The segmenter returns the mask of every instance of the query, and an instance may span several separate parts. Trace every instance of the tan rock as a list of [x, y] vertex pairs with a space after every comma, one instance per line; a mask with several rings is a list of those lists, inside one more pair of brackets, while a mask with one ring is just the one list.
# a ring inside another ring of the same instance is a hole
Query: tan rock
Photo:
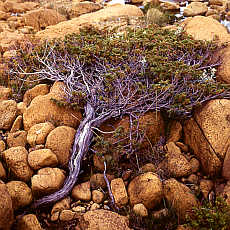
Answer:
[[70, 221], [75, 219], [80, 216], [78, 215], [77, 214], [77, 213], [70, 210], [62, 210], [60, 213], [59, 220], [62, 221]]
[[157, 220], [159, 220], [165, 218], [169, 216], [169, 210], [166, 208], [162, 209], [161, 209], [157, 211], [153, 211], [152, 213], [152, 217]]
[[136, 203], [133, 207], [133, 210], [136, 215], [143, 217], [147, 217], [148, 215], [148, 211], [145, 206], [141, 203], [137, 204]]
[[89, 182], [85, 182], [75, 186], [74, 187], [72, 191], [72, 192], [71, 196], [76, 200], [80, 200], [87, 201], [91, 200], [91, 193], [90, 186], [90, 182], [88, 181]]
[[[7, 20], [7, 18], [9, 17], [9, 14], [0, 10], [0, 20]], [[0, 8], [1, 8], [1, 5], [0, 5]], [[1, 3], [0, 3], [1, 4]]]
[[205, 199], [208, 199], [208, 196], [212, 189], [213, 189], [214, 183], [210, 180], [202, 179], [200, 182], [199, 189], [200, 187], [200, 190], [202, 193]]
[[26, 111], [26, 107], [25, 103], [21, 102], [20, 102], [18, 103], [17, 104], [17, 115], [24, 115], [22, 114]]
[[[100, 188], [101, 188], [105, 189], [107, 185], [106, 184], [105, 180], [104, 179], [104, 175], [99, 173], [95, 173], [97, 174], [93, 174], [90, 178], [90, 184], [91, 188], [95, 189]], [[111, 175], [106, 174], [107, 177], [110, 182], [113, 178], [114, 180], [114, 177], [115, 176]]]
[[226, 1], [222, 0], [209, 0], [209, 5], [216, 5], [223, 6]]
[[92, 198], [93, 202], [97, 203], [98, 204], [102, 203], [103, 199], [104, 201], [104, 196], [103, 192], [102, 192], [98, 190], [93, 190], [92, 193]]
[[20, 34], [16, 31], [13, 32], [11, 31], [4, 30], [4, 31], [0, 33], [0, 49], [1, 47], [2, 51], [6, 51], [8, 50], [16, 44], [16, 42], [18, 42], [23, 41], [24, 37], [24, 35], [22, 34]]
[[172, 142], [178, 142], [180, 140], [182, 133], [182, 126], [180, 122], [178, 121], [172, 121], [170, 125], [170, 130], [169, 137], [167, 141], [167, 143]]
[[31, 180], [31, 188], [34, 195], [34, 196], [39, 197], [43, 196], [44, 195], [50, 194], [56, 191], [61, 188], [63, 184], [65, 179], [65, 175], [61, 169], [57, 168], [43, 168], [39, 170], [38, 170], [37, 174], [32, 177]]
[[17, 50], [7, 50], [9, 51], [5, 51], [3, 55], [3, 57], [5, 60], [9, 60], [14, 57], [15, 57], [17, 52], [15, 51]]
[[13, 124], [10, 131], [12, 133], [14, 133], [20, 130], [22, 126], [22, 121], [23, 119], [21, 115], [17, 116], [17, 117], [13, 123]]
[[67, 12], [70, 19], [80, 16], [80, 15], [96, 11], [101, 9], [102, 7], [102, 5], [100, 4], [88, 1], [86, 1], [82, 2], [73, 4], [72, 5]]
[[222, 170], [222, 177], [227, 180], [230, 180], [230, 150], [228, 147], [228, 149], [225, 156]]
[[156, 169], [155, 165], [151, 163], [146, 163], [148, 164], [143, 165], [140, 169], [142, 173], [151, 172], [155, 172], [156, 170]]
[[65, 21], [53, 26], [50, 26], [43, 31], [39, 31], [36, 35], [37, 38], [41, 39], [45, 39], [62, 38], [67, 34], [74, 33], [78, 33], [80, 28], [83, 26], [88, 25], [93, 25], [91, 24], [102, 22], [108, 19], [108, 18], [112, 18], [116, 17], [118, 18], [125, 15], [130, 16], [143, 16], [143, 14], [141, 10], [137, 7], [132, 5], [113, 5], [115, 6], [108, 7], [92, 13], [85, 14], [71, 20]]
[[52, 9], [43, 9], [41, 8], [36, 10], [30, 11], [27, 13], [23, 15], [24, 21], [26, 26], [31, 26], [35, 28], [35, 30], [39, 31], [40, 30], [44, 30], [47, 26], [54, 25], [55, 25], [66, 20], [66, 19], [63, 15], [59, 14], [56, 10]]
[[199, 40], [203, 40], [212, 41], [217, 39], [218, 43], [222, 43], [230, 41], [230, 36], [228, 33], [227, 29], [221, 23], [216, 20], [212, 18], [201, 16], [196, 16], [192, 18], [185, 20], [182, 22], [182, 26], [184, 26], [184, 30], [185, 30], [187, 34], [191, 35], [194, 39]]
[[5, 0], [4, 7], [6, 12], [17, 13], [21, 13], [32, 10], [32, 9], [36, 8], [39, 4], [34, 2], [15, 2], [7, 0], [6, 2]]
[[163, 2], [159, 5], [165, 10], [172, 11], [179, 11], [180, 9], [180, 7], [178, 3], [170, 2]]
[[49, 93], [49, 86], [46, 84], [41, 84], [37, 85], [31, 89], [27, 90], [25, 93], [23, 97], [23, 102], [24, 102], [26, 106], [28, 106], [34, 98], [40, 95], [45, 95]]
[[2, 152], [6, 149], [6, 145], [4, 141], [2, 140], [0, 140], [0, 152]]
[[188, 146], [181, 142], [175, 142], [176, 146], [178, 146], [181, 150], [182, 151], [186, 153], [189, 151], [189, 150]]
[[[201, 109], [196, 111], [194, 115], [196, 121], [192, 118], [186, 122], [184, 126], [185, 142], [187, 144], [193, 149], [195, 155], [200, 161], [202, 168], [206, 174], [212, 176], [217, 175], [220, 171], [222, 166], [221, 159], [224, 159], [225, 155], [228, 150], [229, 146], [229, 133], [230, 129], [229, 124], [230, 120], [229, 116], [230, 112], [230, 100], [224, 99], [218, 99], [207, 102]], [[197, 122], [199, 125], [198, 127]]]
[[14, 216], [12, 204], [12, 200], [10, 195], [5, 184], [1, 181], [0, 182], [0, 229], [9, 230], [10, 230], [14, 220]]
[[44, 167], [53, 167], [57, 166], [58, 162], [57, 156], [49, 149], [41, 149], [39, 150], [31, 151], [28, 155], [28, 162], [31, 168], [35, 170], [37, 170]]
[[154, 207], [160, 202], [163, 197], [163, 192], [162, 183], [156, 174], [149, 172], [148, 173], [142, 174], [134, 178], [130, 183], [128, 187], [128, 192], [130, 200], [131, 205], [134, 205], [139, 203], [143, 203], [144, 204], [146, 208], [152, 208]]
[[20, 146], [25, 147], [27, 143], [27, 133], [28, 132], [20, 130], [22, 131], [18, 131], [13, 133], [9, 133], [7, 137], [7, 144], [9, 148], [14, 147]]
[[61, 200], [54, 204], [54, 205], [51, 211], [51, 215], [55, 213], [59, 212], [63, 210], [67, 210], [70, 209], [71, 198], [69, 196]]
[[200, 163], [196, 158], [192, 158], [189, 163], [190, 163], [191, 167], [191, 168], [192, 171], [190, 172], [194, 173], [198, 172], [200, 167]]
[[20, 208], [22, 208], [28, 205], [32, 202], [33, 199], [31, 190], [25, 182], [19, 181], [11, 181], [6, 184], [7, 188], [8, 191], [11, 197], [13, 204], [13, 209], [16, 210]]
[[17, 103], [13, 100], [4, 100], [0, 101], [0, 129], [10, 129], [12, 125], [14, 120], [15, 120], [17, 111]]
[[170, 142], [166, 145], [167, 151], [167, 162], [168, 166], [167, 167], [169, 172], [172, 177], [181, 177], [188, 176], [190, 173], [191, 175], [191, 166], [189, 162], [186, 158], [181, 152], [180, 148], [176, 146], [174, 142]]
[[59, 163], [63, 166], [68, 166], [69, 159], [71, 155], [70, 151], [73, 144], [76, 131], [75, 129], [67, 126], [60, 126], [51, 131], [47, 137], [46, 144], [45, 143], [46, 148], [47, 148], [51, 149], [53, 153], [57, 156]]
[[45, 144], [46, 138], [50, 132], [54, 129], [55, 129], [55, 126], [50, 122], [44, 122], [46, 123], [41, 123], [33, 125], [28, 131], [27, 139], [28, 143], [32, 146], [43, 144]]
[[64, 125], [72, 127], [77, 127], [82, 117], [81, 113], [79, 111], [75, 111], [71, 109], [62, 107], [58, 107], [52, 100], [51, 102], [51, 98], [58, 100], [65, 100], [65, 94], [63, 89], [64, 85], [64, 84], [60, 82], [56, 82], [52, 87], [49, 94], [41, 96], [36, 96], [38, 97], [34, 98], [30, 105], [26, 110], [23, 115], [24, 128], [25, 130], [29, 130], [33, 125], [49, 121], [58, 126], [59, 125]]
[[104, 230], [130, 230], [129, 226], [128, 228], [128, 222], [129, 224], [128, 218], [120, 215], [114, 212], [98, 209], [100, 210], [90, 211], [86, 212], [78, 225], [79, 228], [80, 226], [80, 229], [89, 230], [99, 230], [97, 229]]
[[206, 4], [201, 2], [193, 2], [189, 4], [184, 10], [183, 15], [187, 17], [195, 16], [200, 15], [205, 15], [205, 14], [208, 10], [208, 8]]
[[3, 152], [3, 157], [8, 166], [8, 167], [14, 176], [16, 178], [25, 182], [28, 182], [33, 174], [33, 172], [31, 168], [29, 167], [27, 159], [28, 159], [28, 154], [27, 150], [23, 147], [21, 146], [17, 146], [19, 147], [12, 147], [8, 149]]
[[193, 206], [194, 207], [198, 207], [198, 202], [196, 198], [192, 192], [188, 187], [174, 179], [169, 179], [164, 182], [164, 189], [163, 187], [164, 192], [164, 196], [165, 198], [176, 212], [177, 216], [178, 216], [179, 220], [183, 221], [185, 220], [187, 215], [191, 215]]
[[[8, 100], [11, 94], [12, 94], [12, 90], [9, 88], [5, 88], [7, 87], [0, 86], [0, 100]], [[1, 11], [0, 14], [1, 15]], [[0, 17], [1, 19], [1, 16]]]
[[94, 203], [93, 203], [90, 208], [90, 211], [94, 211], [95, 210], [100, 209], [100, 204]]
[[19, 221], [17, 225], [17, 228], [21, 230], [42, 230], [42, 228], [36, 216], [37, 215], [31, 214], [26, 214], [28, 215], [24, 215]]
[[127, 204], [128, 202], [128, 197], [125, 185], [122, 179], [121, 178], [117, 178], [112, 180], [110, 185], [111, 187], [111, 191], [114, 197], [115, 203], [118, 207], [121, 207]]
[[197, 184], [198, 182], [199, 178], [196, 174], [192, 174], [185, 180], [188, 182], [193, 184]]
[[230, 47], [229, 45], [225, 48], [220, 50], [218, 53], [217, 57], [220, 57], [222, 61], [220, 67], [219, 65], [218, 70], [216, 74], [218, 79], [221, 81], [229, 84], [230, 82], [230, 58], [229, 60], [230, 52]]
[[86, 212], [86, 208], [82, 206], [76, 206], [72, 208], [73, 211], [79, 213], [85, 213]]
[[6, 171], [3, 166], [2, 162], [0, 160], [0, 180], [7, 178], [6, 177]]

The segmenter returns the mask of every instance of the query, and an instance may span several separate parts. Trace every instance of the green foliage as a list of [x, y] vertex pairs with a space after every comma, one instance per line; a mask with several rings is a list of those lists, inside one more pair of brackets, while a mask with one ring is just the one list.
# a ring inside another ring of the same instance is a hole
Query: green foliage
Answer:
[[219, 196], [213, 204], [210, 202], [205, 201], [203, 205], [199, 207], [194, 208], [193, 211], [194, 217], [189, 219], [189, 224], [187, 225], [193, 228], [193, 229], [206, 230], [226, 230], [230, 229], [230, 206], [228, 206], [224, 199], [220, 197]]
[[[103, 65], [105, 69], [103, 90], [100, 88], [96, 89], [100, 104], [118, 103], [119, 97], [114, 96], [113, 92], [115, 87], [114, 83], [117, 79], [121, 79], [128, 75], [132, 74], [139, 77], [136, 83], [137, 91], [133, 100], [142, 97], [144, 93], [148, 93], [152, 98], [156, 98], [156, 107], [157, 103], [158, 95], [164, 92], [168, 94], [164, 103], [168, 104], [166, 111], [170, 115], [174, 115], [176, 112], [179, 117], [185, 114], [190, 114], [194, 106], [199, 106], [201, 101], [204, 102], [213, 96], [216, 97], [225, 91], [229, 87], [203, 77], [203, 71], [209, 69], [209, 66], [213, 64], [212, 59], [214, 52], [218, 49], [217, 45], [204, 41], [200, 41], [194, 40], [181, 31], [171, 31], [155, 26], [151, 25], [144, 28], [128, 29], [121, 33], [114, 32], [92, 30], [92, 28], [83, 30], [80, 34], [75, 34], [67, 35], [63, 41], [57, 40], [28, 50], [20, 49], [18, 57], [14, 58], [10, 64], [11, 69], [17, 70], [19, 65], [26, 73], [39, 71], [44, 67], [38, 60], [38, 56], [42, 60], [46, 60], [50, 58], [52, 63], [56, 64], [60, 73], [64, 75], [68, 70], [63, 62], [66, 55], [70, 55], [72, 60], [77, 59], [83, 66], [83, 72], [88, 73], [93, 71]], [[53, 62], [52, 55], [46, 56], [48, 50], [54, 50], [57, 59]], [[81, 94], [84, 99], [86, 91], [78, 90], [71, 93], [76, 94]], [[73, 95], [73, 99], [72, 103], [79, 103], [79, 97]], [[149, 78], [149, 84], [147, 85], [143, 78]], [[35, 74], [29, 77], [36, 78]], [[11, 75], [15, 77], [15, 73]]]

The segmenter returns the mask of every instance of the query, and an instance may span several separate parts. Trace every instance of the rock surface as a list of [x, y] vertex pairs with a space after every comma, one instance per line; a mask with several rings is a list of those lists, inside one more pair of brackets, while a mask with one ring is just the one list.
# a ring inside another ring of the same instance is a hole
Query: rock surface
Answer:
[[74, 187], [72, 191], [72, 197], [76, 200], [80, 200], [87, 201], [91, 200], [91, 199], [90, 182], [88, 181], [89, 182], [85, 182], [75, 186]]
[[67, 167], [71, 155], [70, 151], [71, 151], [74, 140], [75, 135], [76, 131], [75, 129], [67, 126], [59, 126], [51, 131], [47, 137], [45, 147], [51, 150], [57, 157], [58, 161], [61, 166], [63, 166]]
[[164, 196], [169, 203], [176, 212], [177, 215], [179, 219], [183, 221], [186, 220], [186, 215], [191, 215], [193, 206], [194, 207], [198, 207], [198, 202], [196, 198], [192, 193], [190, 189], [185, 185], [181, 183], [174, 179], [169, 179], [164, 182], [164, 189], [163, 187], [164, 192]]
[[50, 194], [60, 189], [63, 184], [65, 179], [65, 175], [61, 169], [57, 168], [43, 168], [39, 170], [38, 170], [37, 174], [32, 177], [31, 180], [31, 188], [34, 195], [34, 196], [39, 197]]
[[189, 4], [184, 10], [184, 11], [183, 15], [187, 17], [195, 16], [200, 15], [205, 15], [205, 14], [208, 10], [208, 8], [206, 4], [201, 2], [193, 2]]
[[3, 100], [1, 101], [0, 102], [0, 129], [10, 129], [12, 124], [16, 117], [17, 111], [17, 103], [13, 100]]
[[14, 177], [22, 181], [27, 182], [29, 181], [33, 174], [33, 170], [29, 167], [28, 160], [28, 153], [26, 149], [23, 147], [19, 146], [17, 147], [12, 147], [4, 151], [3, 154], [4, 159], [8, 166]]
[[58, 107], [52, 100], [51, 102], [51, 98], [58, 100], [64, 100], [65, 98], [65, 94], [63, 90], [64, 84], [60, 82], [56, 82], [52, 87], [49, 94], [41, 96], [38, 96], [33, 99], [30, 105], [26, 110], [23, 115], [24, 128], [25, 130], [29, 130], [32, 126], [39, 123], [43, 123], [48, 121], [55, 125], [66, 125], [72, 127], [76, 127], [79, 125], [79, 121], [83, 118], [80, 112], [70, 109], [62, 107]]
[[11, 225], [13, 224], [14, 218], [12, 202], [12, 200], [10, 195], [5, 184], [1, 181], [0, 182], [0, 229], [9, 230], [11, 229]]
[[149, 172], [140, 175], [134, 178], [130, 183], [128, 187], [128, 192], [130, 200], [131, 205], [136, 205], [134, 204], [142, 203], [144, 204], [146, 208], [153, 208], [160, 202], [163, 197], [163, 190], [162, 183], [157, 175], [153, 173]]
[[17, 228], [21, 230], [43, 230], [36, 216], [37, 215], [31, 214], [26, 214], [28, 215], [24, 215], [19, 221], [17, 225]]
[[13, 206], [13, 209], [16, 210], [20, 208], [22, 208], [30, 204], [31, 203], [33, 198], [31, 189], [28, 186], [25, 182], [19, 181], [11, 181], [6, 184], [7, 188], [8, 191], [11, 197]]
[[229, 147], [229, 133], [230, 129], [229, 125], [230, 119], [230, 100], [224, 99], [217, 99], [208, 102], [199, 110], [195, 111], [194, 118], [192, 118], [184, 124], [185, 143], [187, 144], [193, 149], [194, 153], [200, 161], [203, 169], [205, 173], [211, 176], [217, 175], [221, 171], [222, 163], [221, 161], [224, 160], [227, 151]]
[[88, 26], [92, 26], [93, 24], [105, 21], [110, 18], [118, 18], [125, 15], [130, 16], [143, 16], [143, 14], [141, 10], [137, 7], [132, 5], [113, 5], [115, 6], [108, 7], [104, 9], [91, 13], [82, 15], [78, 17], [68, 21], [59, 23], [59, 24], [53, 26], [49, 26], [48, 28], [43, 31], [39, 31], [35, 36], [39, 39], [45, 39], [62, 38], [67, 34], [74, 33], [78, 33], [80, 28], [87, 25]]
[[99, 230], [97, 229], [104, 230], [131, 230], [128, 226], [128, 218], [125, 217], [118, 214], [117, 213], [105, 210], [96, 210], [94, 211], [90, 211], [86, 212], [80, 220], [80, 223], [77, 225], [81, 228], [79, 229], [90, 230]]
[[31, 151], [28, 155], [28, 162], [31, 168], [35, 170], [37, 170], [41, 168], [48, 167], [53, 167], [57, 166], [58, 162], [57, 156], [49, 149], [38, 149], [40, 150]]

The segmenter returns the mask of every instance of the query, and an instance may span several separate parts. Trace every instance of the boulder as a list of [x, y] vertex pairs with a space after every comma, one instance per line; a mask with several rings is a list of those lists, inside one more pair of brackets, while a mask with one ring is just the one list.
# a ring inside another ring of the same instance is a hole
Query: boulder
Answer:
[[[6, 171], [4, 167], [3, 166], [2, 162], [0, 160], [0, 180], [2, 180], [6, 178]], [[0, 150], [0, 152], [1, 152], [1, 151]]]
[[47, 26], [54, 25], [55, 25], [66, 20], [66, 19], [63, 15], [59, 14], [56, 10], [52, 9], [43, 9], [41, 8], [36, 10], [30, 11], [23, 15], [24, 23], [24, 25], [28, 26], [32, 26], [35, 30], [39, 31], [40, 30], [44, 30]]
[[194, 39], [199, 40], [203, 40], [212, 41], [214, 40], [219, 42], [220, 43], [229, 42], [230, 40], [230, 36], [225, 26], [224, 27], [221, 23], [214, 19], [209, 17], [199, 16], [195, 16], [195, 17], [184, 20], [181, 24], [184, 28], [185, 32], [193, 37]]
[[6, 129], [4, 130], [10, 129], [16, 117], [17, 111], [17, 103], [13, 100], [4, 100], [0, 101], [0, 129]]
[[24, 12], [32, 10], [39, 6], [39, 4], [35, 2], [16, 2], [11, 0], [7, 0], [6, 2], [5, 0], [3, 7], [4, 5], [5, 12], [18, 13], [24, 13]]
[[69, 159], [71, 155], [71, 151], [74, 140], [75, 135], [76, 131], [75, 129], [67, 126], [59, 126], [51, 131], [47, 137], [45, 147], [51, 150], [57, 156], [58, 162], [59, 162], [61, 166], [68, 166]]
[[143, 16], [143, 14], [141, 10], [137, 7], [132, 5], [113, 5], [115, 6], [108, 7], [92, 13], [85, 14], [71, 20], [65, 21], [53, 26], [50, 26], [44, 30], [43, 31], [39, 31], [35, 36], [39, 39], [45, 40], [48, 39], [59, 38], [63, 38], [65, 35], [73, 33], [78, 33], [80, 28], [87, 25], [87, 26], [91, 26], [95, 23], [99, 23], [105, 21], [110, 18], [118, 18], [125, 15], [130, 16]]
[[30, 168], [27, 159], [28, 161], [28, 154], [27, 150], [23, 147], [21, 146], [17, 146], [19, 147], [12, 147], [8, 149], [3, 152], [3, 157], [10, 170], [14, 177], [22, 181], [27, 182], [29, 181], [33, 174], [33, 172], [31, 168]]
[[8, 50], [16, 44], [16, 43], [24, 40], [24, 35], [22, 34], [20, 34], [16, 31], [13, 32], [11, 31], [4, 30], [4, 31], [0, 33], [0, 48], [2, 51], [6, 51]]
[[23, 102], [24, 102], [26, 106], [28, 106], [34, 98], [40, 95], [45, 95], [49, 93], [49, 86], [46, 84], [41, 84], [37, 85], [31, 89], [27, 90], [25, 93], [23, 97]]
[[55, 213], [59, 212], [63, 210], [67, 210], [70, 209], [71, 198], [69, 197], [67, 197], [63, 199], [54, 204], [54, 205], [51, 211], [51, 215]]
[[111, 187], [111, 191], [114, 197], [115, 203], [118, 207], [121, 207], [127, 204], [128, 202], [128, 197], [125, 185], [122, 179], [121, 178], [117, 178], [112, 180], [110, 185]]
[[37, 215], [31, 214], [26, 214], [28, 215], [23, 215], [20, 219], [17, 224], [17, 229], [24, 230], [43, 230], [43, 229], [40, 224], [36, 216]]
[[95, 210], [93, 211], [89, 211], [85, 213], [79, 221], [78, 227], [81, 229], [88, 230], [99, 230], [97, 229], [104, 230], [108, 230], [106, 229], [113, 230], [131, 230], [128, 226], [129, 222], [127, 217], [122, 216], [114, 212], [109, 211], [105, 210]]
[[7, 187], [1, 180], [0, 182], [0, 229], [5, 230], [10, 230], [14, 220], [14, 213], [12, 204], [12, 200], [10, 195], [7, 189]]
[[197, 207], [199, 204], [195, 196], [189, 188], [185, 185], [181, 183], [174, 179], [169, 179], [165, 181], [164, 180], [164, 184], [163, 188], [164, 192], [164, 196], [166, 200], [171, 206], [175, 211], [180, 221], [184, 221], [186, 220], [186, 216], [191, 216], [193, 207]]
[[169, 172], [172, 177], [185, 177], [191, 174], [192, 170], [191, 166], [189, 162], [186, 158], [181, 152], [180, 148], [176, 146], [174, 142], [170, 142], [166, 145], [167, 153], [167, 162], [168, 166], [167, 167]]
[[137, 204], [136, 203], [133, 207], [133, 211], [137, 216], [146, 217], [148, 216], [148, 211], [145, 206], [141, 203]]
[[182, 135], [182, 126], [180, 122], [175, 120], [174, 120], [169, 124], [170, 126], [170, 131], [169, 136], [167, 142], [167, 143], [172, 142], [178, 142], [180, 139]]
[[206, 200], [207, 198], [208, 200], [208, 196], [212, 189], [213, 189], [214, 185], [213, 181], [205, 179], [202, 179], [200, 182], [200, 183], [199, 187], [201, 192]]
[[62, 210], [60, 213], [59, 220], [62, 221], [70, 221], [78, 218], [79, 216], [79, 214], [71, 210]]
[[128, 187], [128, 191], [130, 202], [132, 206], [136, 204], [141, 203], [145, 205], [145, 207], [150, 209], [155, 207], [156, 205], [160, 203], [160, 202], [163, 197], [163, 188], [162, 183], [157, 174], [156, 174], [149, 172], [140, 175], [134, 178], [130, 183]]
[[17, 116], [17, 117], [13, 123], [12, 127], [11, 128], [10, 133], [14, 133], [18, 131], [22, 128], [23, 117], [21, 115]]
[[88, 181], [89, 182], [85, 182], [77, 185], [73, 188], [71, 196], [76, 200], [90, 201], [91, 199], [91, 193], [90, 186], [90, 182]]
[[13, 209], [16, 210], [20, 208], [22, 208], [28, 205], [32, 202], [33, 199], [31, 190], [25, 182], [19, 181], [11, 181], [6, 184], [7, 188], [8, 191], [11, 197], [13, 205]]
[[31, 151], [28, 155], [28, 162], [31, 168], [35, 170], [37, 170], [44, 167], [53, 167], [57, 166], [58, 162], [57, 156], [49, 149], [38, 149], [40, 150]]
[[102, 202], [104, 199], [104, 193], [98, 190], [93, 190], [92, 193], [92, 198], [93, 202], [97, 203], [98, 204], [102, 203]]
[[57, 168], [43, 168], [39, 170], [38, 170], [37, 174], [32, 177], [31, 180], [31, 188], [34, 195], [34, 196], [39, 197], [50, 194], [58, 190], [62, 187], [63, 184], [65, 179], [65, 175], [61, 169]]
[[67, 11], [68, 16], [70, 19], [75, 18], [83, 14], [84, 14], [96, 11], [101, 9], [102, 7], [102, 5], [100, 4], [88, 1], [86, 1], [82, 2], [73, 4], [72, 5]]
[[49, 94], [41, 96], [41, 95], [34, 98], [31, 103], [30, 105], [23, 114], [24, 129], [29, 130], [33, 125], [49, 121], [50, 122], [57, 126], [60, 125], [66, 125], [72, 127], [78, 127], [79, 124], [82, 117], [81, 113], [72, 109], [64, 107], [60, 107], [51, 100], [52, 98], [58, 100], [65, 100], [64, 84], [60, 82], [55, 82], [51, 89]]
[[191, 149], [193, 149], [195, 155], [200, 161], [203, 170], [206, 174], [210, 176], [214, 176], [218, 174], [221, 170], [222, 166], [222, 162], [225, 158], [226, 153], [229, 148], [230, 141], [229, 137], [230, 129], [229, 122], [230, 124], [230, 100], [224, 99], [216, 99], [208, 102], [194, 113], [194, 117], [185, 122], [184, 129], [185, 143], [189, 145]]
[[9, 133], [7, 137], [7, 144], [9, 148], [14, 147], [20, 146], [25, 147], [27, 143], [27, 132], [22, 130], [12, 133]]
[[[9, 88], [5, 88], [7, 87], [0, 86], [0, 101], [3, 100], [8, 100], [11, 94], [12, 94], [12, 90]], [[1, 16], [1, 11], [0, 14]]]
[[27, 138], [28, 143], [32, 146], [43, 144], [45, 144], [46, 140], [46, 138], [50, 132], [54, 129], [55, 129], [55, 126], [50, 122], [44, 122], [46, 123], [41, 123], [33, 125], [28, 131]]
[[195, 16], [200, 15], [205, 15], [205, 14], [208, 10], [208, 8], [206, 4], [201, 2], [193, 2], [189, 4], [184, 10], [183, 15], [187, 17]]

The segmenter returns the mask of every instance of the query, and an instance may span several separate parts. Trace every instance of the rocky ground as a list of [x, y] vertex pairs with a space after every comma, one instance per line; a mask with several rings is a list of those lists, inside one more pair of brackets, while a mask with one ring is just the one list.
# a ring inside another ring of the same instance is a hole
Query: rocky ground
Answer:
[[[139, 171], [135, 169], [132, 164], [124, 164], [120, 171], [107, 169], [107, 177], [110, 182], [111, 192], [109, 192], [104, 177], [104, 166], [103, 159], [96, 155], [87, 156], [83, 161], [83, 171], [77, 183], [69, 196], [56, 203], [50, 208], [33, 210], [30, 206], [34, 200], [58, 190], [62, 186], [68, 171], [66, 167], [70, 156], [75, 134], [83, 115], [69, 108], [59, 107], [50, 100], [52, 98], [60, 100], [65, 98], [61, 82], [57, 82], [52, 85], [46, 84], [40, 84], [26, 91], [21, 101], [13, 96], [13, 89], [1, 85], [0, 93], [0, 229], [36, 230], [41, 229], [123, 229], [155, 229], [137, 223], [141, 220], [152, 219], [164, 222], [173, 210], [177, 217], [174, 229], [186, 229], [181, 225], [192, 212], [192, 207], [198, 207], [203, 199], [208, 199], [211, 203], [215, 196], [223, 196], [230, 206], [230, 151], [229, 147], [230, 119], [230, 101], [226, 99], [216, 99], [208, 102], [194, 113], [193, 117], [183, 122], [171, 121], [169, 126], [160, 113], [151, 112], [141, 118], [142, 125], [150, 125], [148, 130], [149, 141], [153, 143], [162, 136], [166, 136], [165, 127], [169, 127], [167, 138], [157, 151], [164, 156], [159, 163], [147, 159], [140, 163]], [[139, 25], [138, 17], [144, 17], [143, 12], [135, 5], [119, 5], [107, 6], [102, 2], [60, 1], [49, 2], [14, 0], [0, 0], [0, 53], [1, 63], [0, 72], [7, 71], [7, 62], [16, 52], [16, 43], [21, 43], [27, 39], [41, 41], [45, 39], [62, 38], [69, 33], [78, 33], [80, 28], [85, 27], [109, 28]], [[179, 26], [196, 39], [209, 41], [214, 40], [219, 44], [227, 44], [216, 56], [222, 57], [222, 62], [217, 71], [217, 79], [226, 83], [230, 83], [230, 36], [226, 28], [217, 21], [221, 17], [229, 17], [230, 2], [223, 0], [211, 0], [207, 2], [195, 1], [190, 3], [183, 12], [187, 19], [179, 24], [166, 26], [175, 30]], [[180, 3], [159, 3], [164, 8], [174, 11], [179, 9]], [[148, 12], [148, 20], [156, 20], [155, 14]], [[127, 126], [128, 120], [118, 120], [119, 125]], [[112, 193], [115, 205], [110, 202]], [[143, 2], [134, 0], [134, 4]], [[116, 156], [107, 156], [111, 158]]]

